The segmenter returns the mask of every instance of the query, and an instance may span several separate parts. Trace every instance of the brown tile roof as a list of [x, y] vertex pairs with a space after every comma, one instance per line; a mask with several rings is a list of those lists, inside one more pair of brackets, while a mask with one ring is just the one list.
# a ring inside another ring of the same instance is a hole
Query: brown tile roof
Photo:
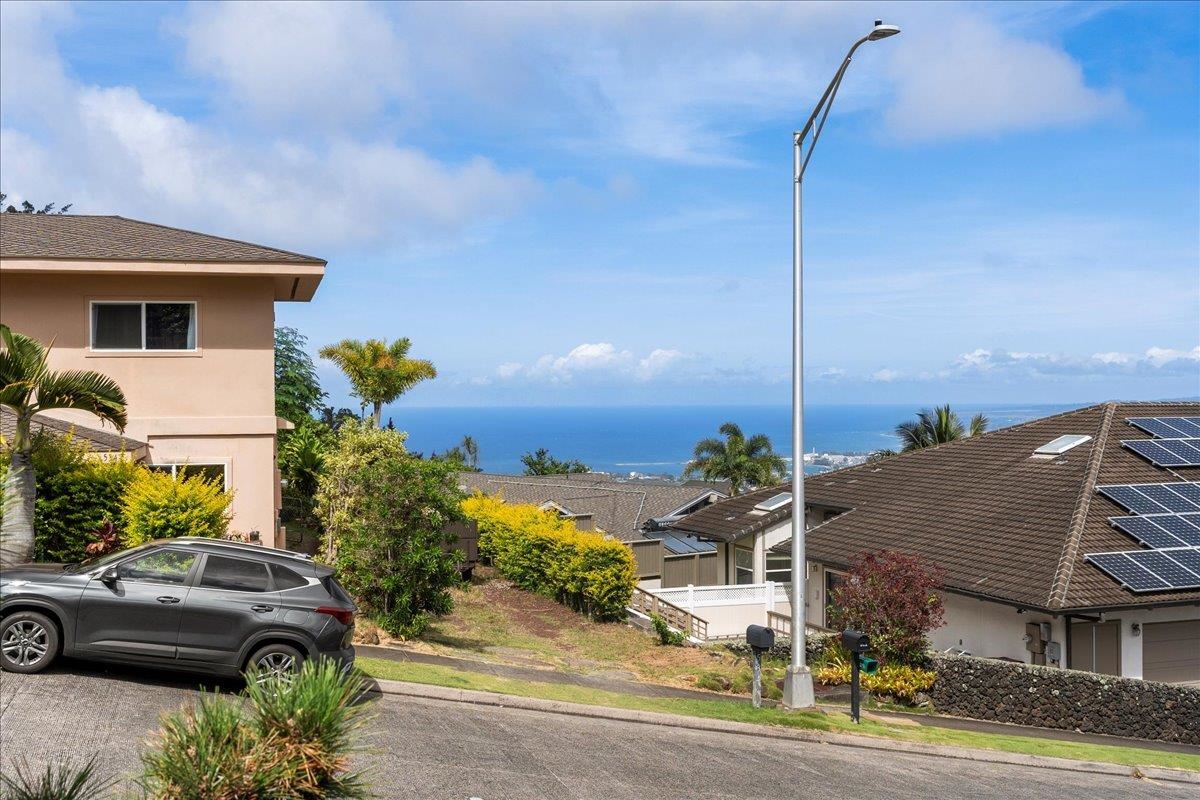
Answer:
[[[1027, 607], [1059, 611], [1200, 602], [1200, 590], [1133, 594], [1085, 560], [1085, 553], [1139, 549], [1136, 541], [1112, 527], [1107, 519], [1129, 513], [1094, 490], [1100, 484], [1200, 481], [1200, 467], [1161, 469], [1120, 445], [1122, 440], [1153, 438], [1124, 422], [1127, 416], [1200, 416], [1200, 403], [1106, 403], [1052, 416], [960, 441], [808, 478], [805, 483], [806, 504], [851, 509], [807, 532], [807, 552], [813, 560], [845, 567], [862, 552], [889, 549], [920, 554], [947, 570], [947, 588]], [[775, 526], [790, 518], [790, 506], [766, 516], [752, 516], [752, 506], [789, 486], [767, 488], [702, 509], [674, 526], [680, 529], [727, 541]], [[1064, 434], [1091, 435], [1093, 439], [1049, 460], [1032, 458], [1033, 450]]]
[[116, 216], [10, 214], [0, 214], [0, 258], [101, 261], [153, 261], [231, 263], [268, 263], [324, 265], [326, 261], [314, 257], [269, 247]]
[[461, 485], [469, 490], [502, 495], [506, 502], [540, 504], [550, 501], [573, 514], [591, 515], [596, 528], [622, 541], [643, 539], [642, 528], [648, 520], [666, 515], [705, 496], [714, 489], [679, 485], [644, 484], [640, 481], [621, 482], [602, 475], [585, 475], [525, 476], [464, 472], [459, 475]]
[[[37, 434], [40, 430], [53, 435], [70, 435], [86, 444], [93, 452], [108, 453], [126, 452], [135, 453], [147, 447], [146, 443], [111, 432], [83, 426], [39, 414], [34, 416], [31, 425], [32, 433]], [[10, 443], [15, 435], [16, 425], [16, 414], [6, 407], [0, 407], [0, 434]]]

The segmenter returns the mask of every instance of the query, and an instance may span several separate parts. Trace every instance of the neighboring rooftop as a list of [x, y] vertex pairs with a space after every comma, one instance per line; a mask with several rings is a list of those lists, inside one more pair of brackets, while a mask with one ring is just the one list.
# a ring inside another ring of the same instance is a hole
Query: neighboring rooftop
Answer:
[[[84, 426], [49, 417], [44, 414], [36, 414], [31, 422], [31, 430], [35, 435], [43, 431], [52, 435], [64, 436], [68, 435], [85, 444], [95, 453], [117, 453], [124, 452], [138, 458], [147, 447], [146, 443], [111, 432]], [[11, 443], [16, 431], [16, 414], [6, 407], [0, 406], [0, 433], [6, 441]]]
[[[1200, 467], [1159, 468], [1123, 445], [1122, 441], [1153, 438], [1125, 418], [1200, 416], [1200, 403], [1105, 403], [1037, 420], [944, 445], [897, 455], [882, 460], [805, 479], [806, 504], [838, 513], [806, 534], [810, 559], [845, 568], [863, 552], [890, 549], [919, 554], [947, 570], [947, 589], [1052, 612], [1200, 603], [1200, 590], [1157, 592], [1151, 595], [1134, 593], [1083, 559], [1087, 553], [1138, 549], [1136, 541], [1112, 526], [1108, 518], [1127, 515], [1128, 511], [1095, 490], [1098, 485], [1200, 481]], [[764, 514], [753, 507], [790, 487], [776, 485], [717, 503], [673, 524], [673, 528], [726, 542], [780, 525], [791, 518], [791, 504]], [[1082, 437], [1056, 457], [1034, 452], [1062, 436]]]
[[690, 486], [674, 483], [645, 482], [640, 480], [622, 481], [610, 476], [594, 473], [570, 475], [524, 476], [465, 472], [459, 474], [459, 483], [468, 490], [502, 495], [506, 502], [540, 505], [550, 502], [569, 514], [591, 516], [595, 527], [622, 541], [632, 541], [644, 538], [642, 530], [651, 519], [665, 517], [712, 497], [724, 497], [722, 493], [712, 487]]
[[322, 266], [327, 262], [319, 258], [265, 246], [117, 216], [107, 216], [0, 213], [0, 258], [85, 261], [137, 261], [298, 264]]

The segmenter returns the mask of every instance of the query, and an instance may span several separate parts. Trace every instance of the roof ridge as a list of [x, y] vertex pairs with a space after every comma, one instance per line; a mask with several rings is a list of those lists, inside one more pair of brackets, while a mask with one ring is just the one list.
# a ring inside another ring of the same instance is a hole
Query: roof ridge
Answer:
[[1090, 506], [1112, 423], [1118, 405], [1116, 401], [1105, 404], [1105, 412], [1092, 451], [1089, 455], [1088, 467], [1065, 540], [1046, 606], [1051, 609], [1063, 607], [1073, 572]]

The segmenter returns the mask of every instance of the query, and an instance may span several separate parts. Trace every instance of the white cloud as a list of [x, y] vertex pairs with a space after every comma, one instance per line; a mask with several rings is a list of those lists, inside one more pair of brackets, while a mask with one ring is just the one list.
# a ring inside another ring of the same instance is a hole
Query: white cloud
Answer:
[[[67, 80], [51, 34], [61, 22], [55, 14], [32, 12], [30, 6], [3, 4], [3, 75], [19, 74], [42, 94], [33, 104], [15, 89], [11, 103], [5, 82], [5, 125], [0, 146], [4, 166], [2, 190], [13, 195], [37, 186], [38, 196], [73, 203], [80, 213], [118, 213], [314, 252], [329, 246], [414, 245], [458, 236], [477, 224], [516, 213], [540, 192], [540, 183], [528, 172], [502, 169], [486, 158], [469, 156], [451, 164], [417, 148], [386, 139], [366, 139], [351, 132], [327, 131], [291, 139], [291, 128], [277, 126], [277, 135], [241, 134], [233, 127], [192, 121], [148, 102], [135, 88], [87, 86]], [[317, 89], [345, 94], [361, 81], [348, 73], [336, 84]], [[312, 113], [338, 115], [338, 108], [321, 108], [317, 97], [309, 96]], [[369, 27], [365, 9], [350, 12], [357, 27]], [[251, 13], [248, 6], [229, 4], [222, 12], [237, 15]], [[14, 60], [36, 45], [38, 53], [18, 64]], [[348, 100], [365, 113], [370, 103]], [[242, 93], [249, 103], [255, 90], [250, 86]], [[300, 14], [317, 13], [306, 3]]]
[[253, 115], [273, 121], [300, 117], [306, 126], [337, 127], [358, 121], [380, 110], [389, 100], [409, 95], [404, 43], [399, 39], [382, 7], [360, 2], [257, 2], [193, 3], [188, 8], [186, 23], [181, 26], [188, 62], [195, 69], [219, 79], [233, 99]]
[[649, 380], [665, 372], [682, 359], [686, 358], [685, 354], [678, 350], [656, 348], [647, 357], [640, 359], [638, 363], [637, 375], [640, 380]]
[[618, 348], [610, 342], [582, 343], [563, 355], [545, 354], [527, 366], [519, 362], [504, 362], [495, 369], [495, 377], [501, 381], [564, 384], [582, 381], [590, 383], [643, 383], [661, 379], [675, 379], [681, 376], [680, 367], [698, 361], [695, 357], [676, 349], [654, 348], [641, 357], [628, 350]]
[[1125, 101], [1117, 90], [1101, 90], [1088, 86], [1081, 66], [1061, 48], [1006, 32], [994, 21], [980, 15], [944, 10], [939, 24], [906, 30], [909, 41], [892, 51], [891, 74], [895, 82], [896, 96], [884, 115], [888, 129], [904, 139], [932, 139], [995, 134], [1083, 123], [1112, 116], [1125, 110]]
[[979, 349], [959, 355], [950, 366], [938, 373], [939, 378], [948, 378], [984, 374], [997, 376], [1028, 377], [1063, 377], [1117, 375], [1195, 375], [1200, 387], [1200, 345], [1190, 350], [1152, 347], [1141, 354], [1114, 352], [1097, 353], [1089, 357], [1082, 357], [1058, 354]]
[[892, 382], [897, 380], [902, 377], [902, 372], [889, 368], [885, 368], [876, 371], [871, 374], [869, 380], [876, 382]]

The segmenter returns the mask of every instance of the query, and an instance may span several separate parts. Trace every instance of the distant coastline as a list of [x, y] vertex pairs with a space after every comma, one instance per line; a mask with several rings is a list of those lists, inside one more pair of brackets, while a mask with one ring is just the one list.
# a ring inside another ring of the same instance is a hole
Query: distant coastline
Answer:
[[[568, 407], [432, 408], [389, 406], [382, 417], [408, 433], [409, 449], [426, 454], [441, 452], [459, 443], [464, 435], [471, 435], [479, 445], [480, 467], [488, 472], [521, 473], [520, 455], [543, 446], [558, 458], [579, 459], [596, 471], [629, 478], [679, 478], [697, 440], [715, 435], [721, 422], [736, 421], [748, 434], [765, 433], [780, 454], [790, 456], [790, 408], [786, 406], [714, 406]], [[909, 405], [807, 406], [805, 425], [806, 474], [862, 462], [873, 451], [897, 447], [894, 425], [915, 415], [917, 407]], [[975, 404], [955, 407], [964, 417], [981, 412], [988, 416], [994, 429], [1077, 408], [1084, 404]]]

